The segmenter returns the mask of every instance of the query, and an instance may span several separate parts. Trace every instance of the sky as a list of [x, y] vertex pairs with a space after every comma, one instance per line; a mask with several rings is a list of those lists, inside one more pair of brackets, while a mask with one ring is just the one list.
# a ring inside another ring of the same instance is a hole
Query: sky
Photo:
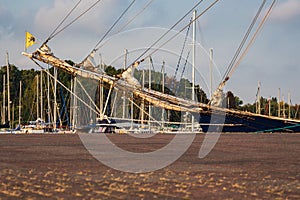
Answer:
[[[290, 92], [292, 104], [300, 104], [300, 78], [300, 58], [299, 54], [300, 40], [300, 0], [278, 0], [271, 14], [248, 53], [242, 61], [226, 85], [226, 89], [231, 91], [246, 103], [254, 103], [256, 96], [259, 81], [261, 85], [261, 96], [266, 98], [278, 96], [278, 88], [282, 89], [280, 97], [286, 100]], [[209, 51], [212, 47], [214, 53], [213, 80], [213, 89], [215, 89], [220, 81], [262, 1], [263, 0], [220, 0], [213, 8], [206, 12], [197, 20], [196, 47], [196, 81], [208, 94], [210, 90]], [[149, 0], [137, 0], [117, 25], [105, 38], [96, 56], [97, 60], [119, 68], [123, 67], [124, 50], [129, 49], [128, 62], [132, 62], [137, 58], [163, 34], [193, 7], [199, 0], [155, 0], [133, 21], [121, 31], [118, 30], [142, 9]], [[74, 0], [0, 0], [0, 66], [5, 66], [5, 52], [9, 52], [9, 61], [20, 69], [39, 68], [27, 58], [20, 54], [24, 51], [25, 37], [25, 31], [29, 31], [38, 39], [38, 43], [29, 48], [27, 52], [32, 52], [47, 39], [62, 20], [78, 1]], [[81, 62], [91, 51], [123, 11], [130, 4], [131, 0], [102, 0], [85, 15], [73, 24], [50, 40], [48, 44], [56, 56], [63, 59], [70, 59], [76, 62]], [[168, 73], [174, 74], [183, 46], [187, 29], [184, 29], [179, 35], [152, 54], [153, 49], [145, 54], [153, 56], [155, 69], [160, 70], [163, 60], [166, 64]], [[67, 24], [96, 0], [83, 0], [64, 24]], [[187, 16], [164, 39], [153, 47], [160, 47], [163, 42], [178, 32], [189, 23], [191, 15]], [[191, 30], [182, 54], [185, 59], [192, 48]], [[197, 8], [198, 14], [202, 12], [213, 0], [204, 0]], [[188, 78], [191, 72], [191, 57], [190, 55], [188, 68], [183, 75]], [[264, 14], [272, 1], [268, 0], [262, 14]], [[182, 60], [179, 71], [183, 68], [184, 63]], [[149, 65], [145, 63], [140, 68], [145, 68]]]

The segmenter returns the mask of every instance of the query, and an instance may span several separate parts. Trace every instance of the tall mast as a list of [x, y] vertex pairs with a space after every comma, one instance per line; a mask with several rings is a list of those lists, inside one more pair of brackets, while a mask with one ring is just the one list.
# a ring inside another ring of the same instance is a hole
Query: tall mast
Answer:
[[8, 122], [12, 123], [11, 122], [11, 118], [10, 107], [10, 79], [9, 72], [10, 74], [9, 69], [9, 61], [8, 52], [6, 52], [6, 57], [7, 73], [7, 92], [8, 98], [7, 96], [8, 100]]
[[43, 78], [43, 70], [41, 70], [40, 75], [40, 118], [43, 119], [43, 80], [42, 82]]
[[[162, 81], [161, 86], [162, 84], [162, 91], [163, 95], [165, 92], [165, 88], [164, 90], [165, 84], [165, 61], [163, 61], [162, 70]], [[165, 111], [162, 107], [162, 112], [161, 119], [162, 123], [160, 124], [162, 124], [162, 128], [164, 128], [164, 119], [165, 113], [164, 113]]]
[[2, 113], [2, 123], [4, 124], [6, 121], [6, 93], [5, 95], [6, 87], [6, 82], [5, 73], [3, 76], [3, 103], [2, 110], [3, 108]]
[[22, 81], [20, 81], [19, 96], [19, 126], [21, 123], [21, 106], [22, 92]]
[[[103, 96], [104, 98], [103, 89], [103, 81], [101, 80], [99, 80], [100, 85], [99, 88], [99, 102], [100, 114], [104, 113], [103, 112]], [[99, 54], [99, 60], [100, 58], [99, 63], [100, 67], [99, 65], [101, 72], [102, 70], [104, 71], [102, 63], [102, 56], [103, 55]]]
[[[149, 90], [151, 90], [151, 80], [152, 82], [151, 78], [151, 74], [152, 76], [151, 71], [151, 59], [153, 58], [149, 57], [149, 64], [148, 69], [149, 67], [149, 72], [148, 76], [149, 80], [147, 81], [149, 81], [148, 86]], [[149, 117], [148, 120], [149, 122], [148, 121], [149, 125], [148, 123], [149, 127], [149, 131], [151, 128], [151, 106], [149, 102], [149, 108], [148, 106], [149, 110], [148, 113]]]
[[291, 116], [291, 95], [289, 91], [288, 96], [288, 117], [290, 120]]
[[283, 118], [286, 118], [285, 109], [284, 94], [282, 97], [283, 105], [283, 109], [282, 107], [283, 111], [282, 109], [283, 114]]
[[71, 79], [71, 85], [70, 92], [71, 90], [70, 95], [71, 95], [70, 98], [70, 103], [71, 101], [70, 106], [70, 116], [69, 114], [70, 118], [70, 127], [74, 128], [73, 127], [73, 110], [74, 106], [73, 108], [74, 102], [74, 94], [73, 96], [74, 92], [74, 76], [72, 76]]
[[50, 83], [49, 70], [49, 66], [48, 64], [48, 68], [47, 71], [48, 69], [47, 78], [47, 102], [48, 106], [47, 110], [48, 120], [49, 125], [51, 121], [50, 111], [51, 109], [50, 102]]
[[[72, 123], [73, 129], [75, 129], [77, 121], [77, 98], [73, 95], [73, 114], [72, 121], [73, 119]], [[77, 78], [78, 77], [74, 76], [73, 87], [73, 94], [77, 94], [76, 93], [77, 87]]]
[[[192, 100], [195, 101], [195, 73], [196, 57], [196, 17], [197, 13], [196, 9], [193, 13], [193, 49], [192, 66]], [[192, 114], [192, 131], [194, 131], [194, 117]]]
[[212, 87], [213, 82], [212, 84], [213, 80], [212, 82], [213, 76], [213, 50], [214, 49], [210, 48], [210, 99], [212, 99], [212, 94], [213, 88], [212, 90], [213, 85]]
[[[144, 98], [142, 98], [141, 109], [141, 120], [142, 128], [144, 128], [144, 113], [145, 103]], [[144, 90], [145, 80], [145, 71], [143, 68], [142, 73], [142, 90]]]
[[36, 105], [37, 113], [37, 117], [36, 115], [37, 119], [38, 119], [40, 115], [39, 114], [39, 105], [40, 107], [39, 102], [39, 75], [37, 75], [36, 78], [36, 95], [37, 101]]
[[281, 93], [280, 95], [281, 91], [280, 93], [280, 87], [278, 90], [278, 117], [280, 117], [281, 111], [280, 101], [280, 97]]
[[[124, 119], [125, 118], [126, 106], [126, 100], [125, 95], [126, 97], [126, 93], [127, 92], [123, 91], [123, 109], [122, 118]], [[129, 50], [125, 49], [124, 64], [123, 69], [125, 70], [127, 66], [127, 63], [128, 51]]]
[[53, 119], [54, 117], [53, 122], [54, 123], [53, 125], [54, 131], [56, 128], [57, 112], [57, 98], [56, 100], [57, 96], [56, 98], [57, 88], [57, 69], [58, 68], [54, 67], [54, 102], [53, 115]]

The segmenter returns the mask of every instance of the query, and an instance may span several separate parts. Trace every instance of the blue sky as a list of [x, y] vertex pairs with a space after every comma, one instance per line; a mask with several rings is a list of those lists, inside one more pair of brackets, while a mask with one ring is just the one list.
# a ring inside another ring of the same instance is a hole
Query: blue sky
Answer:
[[[235, 72], [226, 86], [226, 90], [230, 90], [247, 103], [254, 102], [258, 83], [261, 82], [261, 95], [265, 97], [276, 96], [279, 86], [286, 101], [290, 90], [292, 97], [292, 103], [300, 104], [299, 75], [300, 69], [299, 64], [300, 58], [299, 54], [300, 40], [300, 0], [278, 0], [270, 17], [247, 55]], [[199, 19], [197, 39], [198, 43], [197, 52], [197, 70], [199, 74], [198, 82], [207, 91], [208, 74], [207, 53], [210, 48], [214, 48], [214, 61], [216, 65], [214, 69], [214, 88], [223, 74], [262, 0], [220, 0], [216, 6]], [[25, 30], [29, 31], [38, 38], [40, 43], [46, 39], [66, 14], [78, 0], [0, 0], [0, 66], [5, 65], [5, 52], [8, 51], [10, 56], [10, 62], [22, 69], [36, 68], [37, 67], [20, 53], [24, 50], [24, 42]], [[154, 0], [150, 7], [148, 8], [120, 34], [114, 35], [114, 30], [110, 36], [114, 39], [109, 41], [99, 50], [105, 63], [121, 67], [121, 55], [126, 47], [131, 51], [141, 48], [147, 48], [157, 38], [199, 1], [193, 0]], [[76, 23], [49, 42], [51, 48], [57, 56], [63, 59], [71, 59], [79, 63], [88, 54], [105, 32], [130, 2], [129, 0], [103, 0], [94, 9]], [[182, 35], [163, 48], [175, 57], [158, 52], [155, 56], [155, 62], [159, 65], [164, 59], [171, 68], [177, 61], [184, 38], [185, 30]], [[138, 0], [120, 23], [119, 27], [138, 12], [148, 0]], [[94, 0], [83, 0], [78, 9], [83, 9]], [[197, 9], [199, 12], [212, 1], [205, 0]], [[174, 30], [178, 30], [188, 22], [188, 17]], [[34, 51], [39, 45], [34, 45], [27, 51]], [[137, 57], [138, 53], [131, 55], [131, 61]], [[270, 5], [270, 0], [266, 5]], [[183, 53], [186, 55], [188, 50]]]

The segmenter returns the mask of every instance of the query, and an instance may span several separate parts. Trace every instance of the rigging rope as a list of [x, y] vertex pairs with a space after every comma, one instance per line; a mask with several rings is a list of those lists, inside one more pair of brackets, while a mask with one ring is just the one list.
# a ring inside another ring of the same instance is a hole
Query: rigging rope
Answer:
[[[97, 111], [98, 109], [96, 110], [93, 108], [88, 104], [72, 91], [61, 82], [58, 80], [56, 80], [57, 82], [58, 83], [64, 88], [77, 99], [92, 111], [96, 114], [100, 115], [98, 114], [101, 114]], [[31, 58], [32, 61], [38, 66], [42, 69], [44, 69], [38, 62]], [[46, 72], [52, 79], [56, 79], [54, 77], [50, 72], [46, 70]]]
[[44, 44], [45, 44], [52, 38], [55, 33], [65, 21], [77, 7], [81, 2], [83, 0], [79, 0], [76, 4], [69, 12], [59, 24], [50, 35], [47, 39]]
[[133, 21], [148, 7], [150, 6], [151, 3], [152, 4], [154, 0], [150, 0], [148, 3], [148, 4], [147, 4], [134, 16], [123, 26], [117, 31], [117, 33], [121, 32], [123, 30]]
[[[160, 37], [149, 47], [137, 58], [136, 59], [133, 63], [133, 64], [127, 67], [127, 68], [133, 65], [137, 62], [148, 52], [160, 41], [169, 33], [184, 19], [189, 15], [190, 15], [191, 12], [194, 12], [192, 11], [204, 1], [202, 0], [201, 0], [191, 9], [181, 18], [169, 29]], [[150, 56], [159, 49], [156, 49], [153, 53], [147, 56], [146, 57], [146, 58]], [[141, 62], [142, 62], [146, 59], [145, 58], [140, 61]], [[189, 24], [184, 29], [190, 25], [190, 22]], [[161, 45], [160, 49], [162, 47]], [[216, 0], [218, 1], [220, 0]]]
[[267, 19], [271, 13], [272, 10], [276, 2], [276, 0], [273, 0], [273, 1], [266, 14], [260, 23], [257, 30], [256, 31], [250, 41], [248, 45], [247, 46], [239, 59], [228, 74], [229, 78], [231, 76], [236, 69], [239, 64], [240, 64], [242, 60], [248, 52], [251, 46], [254, 42], [257, 37], [258, 34], [260, 30], [261, 30]]
[[[44, 44], [46, 44], [49, 40], [53, 38], [57, 35], [63, 31], [75, 22], [84, 15], [88, 12], [100, 2], [102, 0], [97, 0], [96, 2], [89, 7], [83, 12], [68, 24], [55, 33], [51, 34], [51, 37], [48, 38]], [[65, 18], [63, 21], [65, 21], [69, 16], [73, 11], [75, 8], [75, 7], [74, 7]], [[80, 2], [76, 4], [76, 6], [77, 8], [77, 6]], [[62, 25], [57, 26], [59, 27]], [[63, 23], [62, 21], [61, 24]]]
[[[182, 49], [181, 50], [180, 56], [178, 61], [174, 76], [172, 82], [173, 89], [172, 87], [173, 91], [175, 87], [174, 84], [174, 83], [176, 79], [177, 75], [180, 65], [182, 57], [186, 44], [188, 36], [190, 30], [190, 26], [189, 26], [186, 33]], [[190, 22], [192, 19], [191, 17], [191, 19]]]
[[[185, 60], [185, 64], [184, 64], [182, 72], [179, 80], [182, 80], [184, 74], [188, 61], [190, 55], [190, 51], [189, 51]], [[179, 90], [180, 84], [177, 86], [176, 93], [174, 94], [177, 94]]]
[[133, 0], [129, 5], [122, 13], [119, 17], [109, 29], [104, 35], [97, 43], [92, 51], [92, 52], [97, 51], [98, 51], [99, 47], [98, 46], [106, 37], [110, 32], [116, 25], [127, 12], [132, 6], [135, 2], [137, 0]]
[[[133, 21], [148, 7], [150, 6], [150, 4], [155, 0], [152, 0], [142, 8], [141, 11], [138, 12], [134, 17], [127, 21], [127, 23], [114, 34], [118, 34], [123, 30]], [[100, 45], [100, 42], [99, 45], [98, 43], [99, 47], [97, 47], [96, 51], [97, 51], [102, 47], [108, 42], [109, 42], [111, 38], [107, 40]]]
[[155, 72], [155, 70], [152, 57], [150, 55], [150, 59], [149, 57], [151, 65], [154, 72]]
[[249, 36], [254, 26], [255, 25], [258, 18], [259, 17], [266, 2], [266, 0], [264, 0], [258, 10], [247, 31], [234, 55], [234, 56], [231, 61], [222, 79], [224, 80], [228, 78], [228, 75], [232, 69], [245, 44], [246, 43]]
[[177, 22], [165, 33], [154, 43], [148, 48], [147, 48], [145, 52], [140, 55], [135, 61], [134, 63], [127, 67], [134, 66], [138, 63], [142, 62], [148, 57], [152, 55], [158, 51], [161, 48], [172, 40], [176, 37], [189, 26], [196, 20], [199, 18], [216, 4], [219, 0], [216, 0], [211, 4], [200, 14], [193, 20], [185, 26], [179, 31], [169, 39], [157, 48], [155, 48], [155, 50], [143, 59], [140, 59], [150, 50], [164, 37], [176, 26], [188, 15], [201, 3], [204, 1], [202, 0], [196, 4], [188, 13]]

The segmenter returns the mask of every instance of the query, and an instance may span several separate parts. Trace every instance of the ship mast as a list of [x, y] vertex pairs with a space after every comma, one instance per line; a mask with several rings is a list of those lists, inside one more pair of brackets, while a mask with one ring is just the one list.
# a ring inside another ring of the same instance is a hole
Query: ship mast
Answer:
[[291, 119], [291, 94], [289, 91], [288, 96], [288, 119]]
[[282, 116], [281, 115], [281, 111], [280, 98], [281, 92], [279, 87], [278, 92], [278, 117]]
[[[122, 118], [125, 119], [126, 107], [126, 92], [124, 89], [123, 94], [123, 109], [122, 107], [123, 111], [122, 114]], [[123, 69], [125, 70], [127, 66], [127, 63], [128, 51], [129, 50], [125, 49], [124, 64], [124, 65]]]
[[41, 70], [40, 73], [40, 117], [42, 120], [44, 116], [43, 115], [43, 70]]
[[[196, 56], [196, 21], [197, 13], [196, 9], [193, 13], [193, 45], [192, 68], [192, 101], [195, 101], [195, 72]], [[192, 131], [194, 131], [194, 119], [195, 121], [193, 114], [192, 116]]]
[[3, 76], [3, 103], [2, 110], [3, 108], [2, 113], [2, 124], [5, 124], [6, 122], [6, 101], [5, 103], [6, 96], [5, 92], [6, 86], [5, 87], [6, 83], [5, 73]]
[[47, 111], [48, 119], [48, 123], [49, 125], [51, 121], [50, 108], [51, 110], [50, 101], [50, 83], [49, 70], [49, 66], [48, 64], [47, 75], [47, 105], [48, 103], [47, 108], [48, 106]]
[[57, 69], [58, 68], [54, 67], [54, 100], [53, 115], [53, 129], [56, 130], [57, 126], [56, 128], [57, 112], [57, 102], [56, 100], [57, 96], [56, 98], [57, 88]]
[[[145, 108], [145, 100], [146, 99], [142, 98], [141, 109], [141, 124], [143, 129], [144, 127], [144, 114], [145, 110], [144, 112]], [[145, 81], [145, 69], [143, 69], [142, 72], [142, 88], [144, 91]]]
[[22, 92], [22, 81], [20, 81], [20, 85], [19, 98], [19, 125], [21, 125], [21, 106]]
[[[103, 112], [103, 98], [104, 100], [103, 95], [104, 95], [103, 92], [103, 81], [101, 80], [99, 80], [99, 103], [100, 115]], [[102, 55], [100, 53], [99, 55], [99, 63], [100, 71], [102, 71], [102, 70], [104, 71], [103, 67], [102, 63], [103, 63], [102, 59]], [[102, 116], [98, 116], [100, 117]]]
[[213, 88], [212, 90], [213, 86], [213, 48], [210, 48], [210, 99], [212, 99], [212, 94], [213, 96], [212, 92], [213, 94]]
[[39, 112], [39, 75], [37, 75], [36, 78], [36, 96], [37, 100], [36, 105], [37, 114], [36, 118], [38, 119], [40, 117]]
[[9, 56], [7, 51], [6, 53], [6, 57], [7, 73], [7, 92], [8, 98], [7, 96], [8, 100], [8, 121], [11, 125], [11, 120], [10, 105], [10, 87], [9, 83], [10, 85], [9, 79], [10, 81], [9, 72]]
[[[164, 89], [165, 85], [165, 61], [163, 61], [162, 70], [161, 69], [162, 73], [162, 84], [161, 82], [162, 88], [162, 92], [164, 95], [165, 91], [165, 87]], [[165, 115], [165, 109], [162, 109], [161, 118], [161, 123], [162, 121], [161, 125], [162, 123], [162, 128], [164, 128], [164, 123], [165, 119], [164, 121]]]
[[[148, 84], [149, 92], [151, 89], [152, 80], [151, 77], [152, 79], [151, 75], [152, 77], [151, 70], [152, 59], [153, 58], [149, 57], [149, 64], [148, 66], [149, 70], [148, 79], [149, 77], [148, 82], [149, 80]], [[148, 113], [149, 117], [148, 120], [149, 122], [148, 121], [149, 125], [149, 130], [151, 130], [151, 114], [152, 116], [151, 109], [151, 105], [149, 102], [149, 108], [148, 106], [149, 110]]]

